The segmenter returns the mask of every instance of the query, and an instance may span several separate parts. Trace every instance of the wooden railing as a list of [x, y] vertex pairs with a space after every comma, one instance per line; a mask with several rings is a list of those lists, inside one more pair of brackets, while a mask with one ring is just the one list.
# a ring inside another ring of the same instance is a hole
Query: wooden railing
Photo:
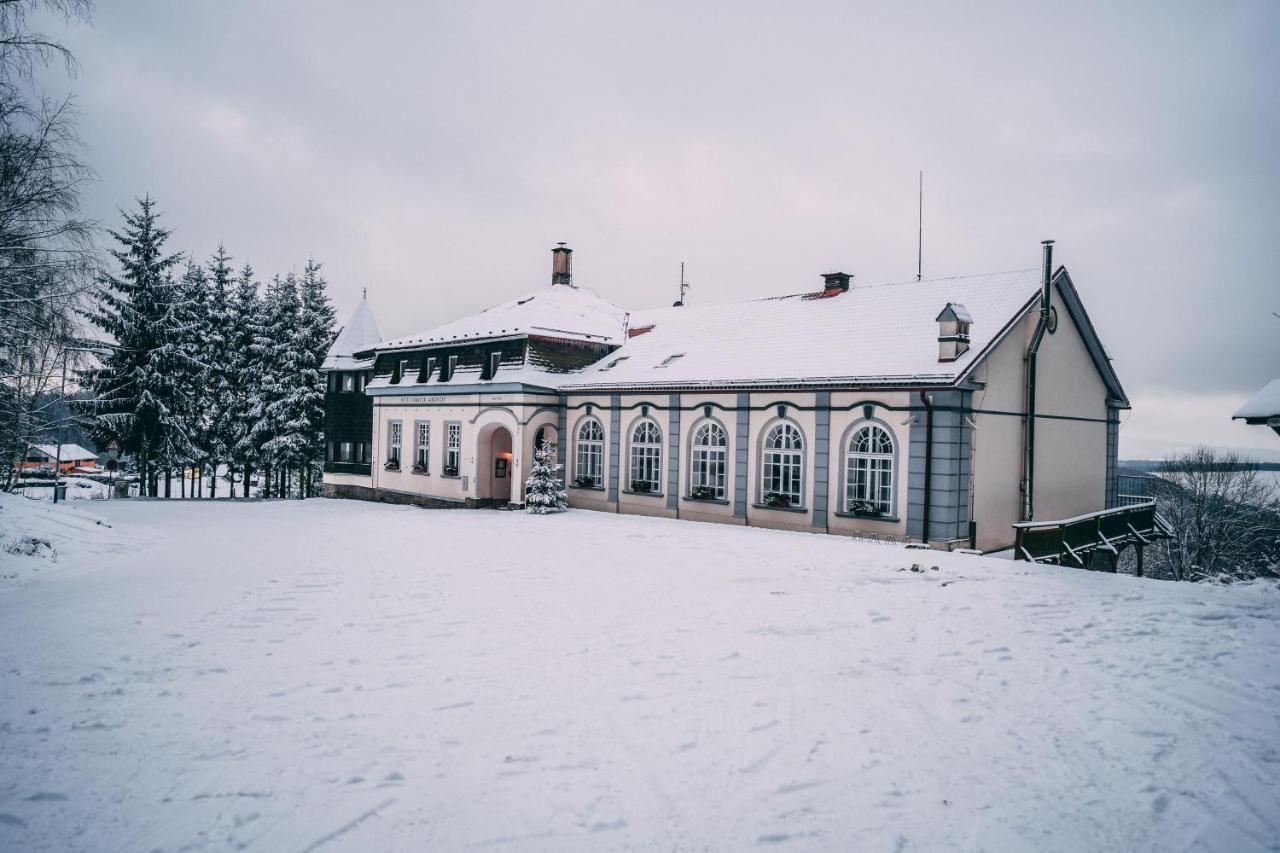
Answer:
[[1157, 512], [1154, 499], [1142, 503], [1110, 509], [1062, 520], [1024, 522], [1015, 525], [1015, 558], [1021, 560], [1085, 566], [1093, 554], [1102, 551], [1109, 555], [1112, 569], [1121, 549], [1129, 545], [1138, 547], [1140, 575], [1142, 549], [1153, 541], [1169, 537], [1172, 533], [1170, 526]]

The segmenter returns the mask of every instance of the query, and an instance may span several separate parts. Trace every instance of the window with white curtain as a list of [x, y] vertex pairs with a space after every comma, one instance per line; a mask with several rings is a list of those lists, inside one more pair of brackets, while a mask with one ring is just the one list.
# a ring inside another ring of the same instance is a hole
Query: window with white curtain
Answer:
[[603, 484], [604, 433], [600, 422], [594, 418], [587, 418], [579, 426], [576, 438], [575, 477], [575, 485], [600, 488]]
[[845, 511], [887, 515], [892, 511], [893, 482], [894, 476], [894, 445], [892, 437], [888, 431], [875, 424], [868, 424], [854, 431], [847, 446], [845, 482]]
[[708, 421], [696, 428], [691, 446], [690, 463], [690, 494], [696, 497], [706, 494], [720, 500], [726, 499], [727, 436], [723, 428], [715, 421]]
[[397, 420], [389, 421], [388, 428], [388, 447], [387, 462], [395, 465], [399, 465], [401, 457], [402, 439], [402, 423]]
[[421, 468], [421, 473], [427, 473], [429, 466], [430, 432], [430, 421], [417, 421], [416, 426], [415, 457], [415, 467]]
[[762, 457], [761, 498], [765, 504], [798, 507], [803, 505], [803, 483], [804, 455], [803, 438], [799, 430], [793, 423], [783, 421], [770, 428], [765, 438]]
[[630, 486], [633, 491], [657, 494], [661, 490], [662, 433], [657, 424], [651, 420], [643, 420], [634, 427], [631, 438], [630, 457]]

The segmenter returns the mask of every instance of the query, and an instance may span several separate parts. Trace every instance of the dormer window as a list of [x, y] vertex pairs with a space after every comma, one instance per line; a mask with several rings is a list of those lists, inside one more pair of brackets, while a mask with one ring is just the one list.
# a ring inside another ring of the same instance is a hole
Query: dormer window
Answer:
[[435, 369], [437, 359], [434, 357], [426, 357], [420, 370], [418, 377], [418, 383], [423, 384], [429, 382]]
[[970, 326], [973, 321], [969, 312], [961, 303], [948, 303], [936, 318], [939, 325], [939, 362], [952, 362], [968, 351], [970, 342]]
[[394, 363], [392, 371], [391, 384], [400, 384], [402, 381], [407, 371], [408, 359], [401, 359]]
[[442, 365], [440, 382], [446, 382], [451, 380], [455, 372], [458, 356], [450, 354]]
[[665, 368], [684, 356], [684, 353], [678, 353], [669, 356], [660, 363], [656, 368]]
[[493, 352], [489, 354], [486, 367], [481, 376], [481, 380], [490, 380], [494, 379], [499, 368], [501, 360], [501, 353], [497, 352]]

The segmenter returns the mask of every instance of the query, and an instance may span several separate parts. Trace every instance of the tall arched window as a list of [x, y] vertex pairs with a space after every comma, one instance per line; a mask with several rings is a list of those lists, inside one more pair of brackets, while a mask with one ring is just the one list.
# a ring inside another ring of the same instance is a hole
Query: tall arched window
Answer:
[[761, 498], [764, 505], [798, 507], [803, 505], [804, 441], [799, 429], [793, 423], [782, 421], [770, 428], [765, 438], [762, 457]]
[[636, 492], [659, 494], [661, 492], [662, 432], [653, 420], [642, 420], [632, 429], [630, 453], [630, 489]]
[[845, 508], [847, 512], [870, 515], [890, 515], [892, 510], [894, 467], [894, 445], [891, 433], [876, 424], [868, 424], [857, 429], [850, 438], [847, 448], [845, 472]]
[[576, 460], [574, 486], [602, 488], [603, 482], [604, 433], [600, 422], [593, 417], [585, 418], [578, 428], [576, 446]]
[[727, 437], [723, 428], [715, 421], [707, 421], [696, 428], [692, 441], [690, 459], [690, 497], [703, 499], [710, 498], [721, 500], [726, 498]]

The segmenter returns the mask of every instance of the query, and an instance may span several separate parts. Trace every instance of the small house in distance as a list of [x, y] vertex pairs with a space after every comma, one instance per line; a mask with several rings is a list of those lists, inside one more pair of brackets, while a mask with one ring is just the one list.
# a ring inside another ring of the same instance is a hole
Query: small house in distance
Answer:
[[31, 444], [20, 465], [23, 470], [33, 470], [43, 467], [53, 468], [56, 460], [60, 459], [59, 471], [63, 473], [95, 473], [98, 469], [98, 457], [96, 453], [77, 444], [62, 444], [60, 454], [57, 444]]
[[[343, 331], [328, 360], [326, 495], [436, 506], [520, 505], [534, 447], [545, 440], [558, 444], [572, 506], [603, 511], [926, 542], [934, 547], [1004, 548], [1012, 544], [1017, 521], [1068, 518], [1115, 506], [1119, 412], [1130, 404], [1067, 270], [1053, 267], [1051, 242], [1045, 243], [1039, 269], [862, 285], [842, 271], [823, 274], [820, 289], [743, 302], [630, 311], [575, 283], [569, 247], [554, 248], [551, 284], [474, 315], [397, 339], [355, 346]], [[352, 324], [372, 325], [366, 302]]]

